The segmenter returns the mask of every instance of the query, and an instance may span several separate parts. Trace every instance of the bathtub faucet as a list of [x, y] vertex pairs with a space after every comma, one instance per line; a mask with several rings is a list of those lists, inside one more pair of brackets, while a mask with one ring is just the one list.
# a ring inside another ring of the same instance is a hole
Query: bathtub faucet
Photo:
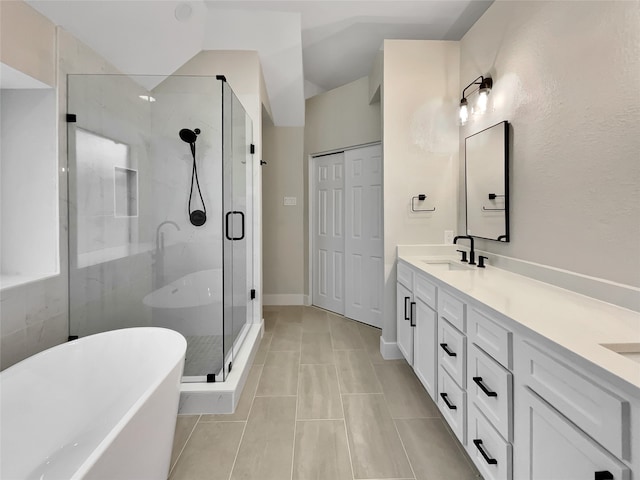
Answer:
[[161, 228], [166, 224], [170, 224], [174, 226], [180, 232], [180, 228], [176, 222], [170, 220], [166, 220], [159, 224], [156, 230], [156, 237], [155, 248], [156, 252], [164, 250], [164, 233], [161, 232]]

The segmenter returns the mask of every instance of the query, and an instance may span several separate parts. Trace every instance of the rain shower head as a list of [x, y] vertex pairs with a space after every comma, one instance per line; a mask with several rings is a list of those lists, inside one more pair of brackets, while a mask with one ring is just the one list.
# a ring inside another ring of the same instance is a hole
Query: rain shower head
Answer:
[[180, 138], [185, 142], [190, 144], [194, 144], [195, 143], [197, 139], [197, 135], [201, 133], [200, 129], [197, 128], [193, 130], [189, 129], [181, 129], [179, 133]]

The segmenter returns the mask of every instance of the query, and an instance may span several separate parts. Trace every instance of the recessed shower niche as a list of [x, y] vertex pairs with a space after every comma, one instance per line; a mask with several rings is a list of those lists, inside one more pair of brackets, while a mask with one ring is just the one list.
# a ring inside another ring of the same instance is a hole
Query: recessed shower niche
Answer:
[[59, 222], [57, 129], [56, 121], [57, 101], [55, 89], [0, 62], [0, 116], [2, 120], [0, 125], [1, 233], [1, 264], [0, 287], [5, 288], [30, 282], [59, 273]]
[[[224, 77], [179, 76], [69, 75], [67, 122], [69, 157], [69, 264], [70, 335], [79, 337], [114, 329], [138, 326], [157, 326], [174, 329], [185, 336], [188, 344], [184, 375], [184, 382], [223, 381], [229, 371], [236, 351], [246, 334], [253, 263], [252, 222], [252, 122]], [[206, 221], [193, 222], [193, 211], [206, 211]], [[184, 131], [195, 132], [186, 141]]]

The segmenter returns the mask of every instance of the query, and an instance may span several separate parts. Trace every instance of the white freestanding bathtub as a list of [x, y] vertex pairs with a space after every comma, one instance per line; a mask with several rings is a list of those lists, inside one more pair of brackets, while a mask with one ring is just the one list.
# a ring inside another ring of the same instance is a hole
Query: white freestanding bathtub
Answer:
[[90, 336], [57, 346], [26, 359], [0, 373], [0, 477], [4, 480], [58, 479], [145, 480], [165, 480], [168, 475], [186, 345], [186, 341], [179, 333], [167, 329], [146, 327], [117, 330]]
[[190, 273], [150, 293], [143, 298], [143, 303], [152, 309], [152, 325], [175, 330], [186, 336], [223, 335], [222, 306], [222, 288], [223, 280], [222, 269], [210, 269]]

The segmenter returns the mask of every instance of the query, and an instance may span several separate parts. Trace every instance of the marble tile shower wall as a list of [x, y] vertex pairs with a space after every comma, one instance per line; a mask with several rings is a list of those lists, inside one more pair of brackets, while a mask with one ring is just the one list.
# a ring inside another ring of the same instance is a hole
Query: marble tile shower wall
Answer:
[[20, 361], [29, 356], [65, 341], [68, 335], [67, 292], [66, 278], [59, 275], [44, 280], [25, 285], [7, 289], [0, 292], [0, 313], [1, 317], [0, 326], [1, 343], [0, 348], [0, 368], [4, 369]]

